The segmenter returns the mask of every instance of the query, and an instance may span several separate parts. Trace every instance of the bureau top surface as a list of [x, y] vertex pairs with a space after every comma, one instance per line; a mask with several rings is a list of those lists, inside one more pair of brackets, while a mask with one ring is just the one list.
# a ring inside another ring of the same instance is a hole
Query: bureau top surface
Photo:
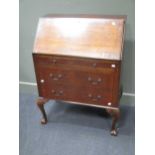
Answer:
[[39, 21], [35, 40], [33, 52], [35, 53], [44, 54], [63, 55], [70, 56], [74, 56], [92, 58], [107, 59], [116, 60], [120, 60], [122, 57], [124, 33], [124, 29], [125, 17], [123, 16], [57, 16], [52, 15], [40, 18]]

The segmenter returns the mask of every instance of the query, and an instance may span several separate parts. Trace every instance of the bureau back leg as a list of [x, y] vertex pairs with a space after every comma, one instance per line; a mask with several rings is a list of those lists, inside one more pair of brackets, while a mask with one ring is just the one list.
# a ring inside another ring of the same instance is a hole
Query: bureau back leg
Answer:
[[117, 136], [118, 132], [118, 128], [116, 126], [118, 119], [119, 121], [120, 115], [120, 109], [106, 109], [107, 112], [111, 115], [112, 119], [112, 124], [111, 131], [111, 135], [116, 136]]
[[36, 100], [38, 101], [36, 102], [38, 107], [39, 107], [40, 110], [42, 114], [41, 124], [46, 124], [47, 122], [47, 118], [46, 113], [44, 108], [44, 104], [50, 100], [45, 98], [44, 98], [40, 98]]

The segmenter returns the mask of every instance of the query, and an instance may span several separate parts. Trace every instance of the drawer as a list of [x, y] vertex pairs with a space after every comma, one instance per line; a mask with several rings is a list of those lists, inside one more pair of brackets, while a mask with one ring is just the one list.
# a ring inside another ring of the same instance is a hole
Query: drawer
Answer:
[[51, 87], [63, 86], [68, 85], [66, 86], [70, 85], [70, 87], [73, 87], [80, 88], [86, 91], [90, 89], [94, 89], [94, 90], [98, 89], [99, 91], [103, 91], [104, 88], [104, 91], [111, 91], [113, 86], [113, 76], [114, 72], [115, 71], [111, 70], [112, 71], [107, 73], [101, 72], [77, 70], [70, 70], [58, 68], [52, 68], [44, 67], [40, 67], [39, 74], [39, 84], [43, 80], [45, 84]]
[[[112, 102], [112, 92], [98, 91], [92, 90], [94, 89], [86, 90], [85, 90], [81, 87], [71, 87], [69, 84], [68, 86], [66, 85], [62, 86], [58, 85], [60, 86], [46, 87], [45, 85], [46, 89], [45, 97], [50, 98], [57, 100], [71, 101], [75, 102], [79, 102], [84, 103], [97, 105], [108, 106], [109, 103]], [[113, 106], [112, 104], [111, 106]]]
[[76, 57], [57, 56], [51, 55], [35, 54], [33, 54], [35, 61], [38, 65], [51, 66], [60, 66], [65, 68], [66, 67], [70, 68], [79, 67], [87, 68], [91, 69], [89, 68], [96, 70], [94, 69], [103, 68], [101, 69], [107, 68], [114, 69], [119, 67], [119, 61], [105, 60], [96, 59], [92, 59]]

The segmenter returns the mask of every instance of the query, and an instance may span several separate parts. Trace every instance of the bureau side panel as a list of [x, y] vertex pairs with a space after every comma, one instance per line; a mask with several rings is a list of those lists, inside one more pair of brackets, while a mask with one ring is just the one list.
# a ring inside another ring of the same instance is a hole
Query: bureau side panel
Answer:
[[120, 94], [120, 77], [121, 65], [121, 61], [119, 61], [117, 68], [116, 66], [115, 72], [113, 76], [113, 95], [112, 100], [114, 106], [115, 104], [115, 107], [118, 107], [119, 106]]
[[40, 82], [40, 78], [41, 79], [43, 75], [42, 74], [41, 68], [38, 66], [37, 55], [36, 54], [32, 54], [33, 58], [33, 60], [35, 72], [36, 79], [37, 83], [38, 91], [40, 97], [45, 97], [44, 94], [46, 94], [46, 89], [43, 87], [42, 86]]

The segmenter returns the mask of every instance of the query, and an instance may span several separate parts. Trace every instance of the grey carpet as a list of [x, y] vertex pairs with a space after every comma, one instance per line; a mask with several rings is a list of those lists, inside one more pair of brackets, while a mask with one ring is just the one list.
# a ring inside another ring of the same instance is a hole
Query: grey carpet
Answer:
[[111, 117], [105, 117], [102, 109], [96, 108], [87, 107], [52, 101], [46, 104], [45, 108], [48, 116], [49, 121], [47, 125], [41, 125], [39, 121], [41, 117], [40, 112], [35, 104], [36, 95], [20, 93], [20, 122], [19, 131], [20, 140], [20, 155], [134, 155], [135, 149], [135, 114], [134, 107], [127, 106], [125, 105], [121, 105], [121, 118], [119, 124], [119, 133], [117, 137], [110, 136], [109, 130], [111, 125]]

